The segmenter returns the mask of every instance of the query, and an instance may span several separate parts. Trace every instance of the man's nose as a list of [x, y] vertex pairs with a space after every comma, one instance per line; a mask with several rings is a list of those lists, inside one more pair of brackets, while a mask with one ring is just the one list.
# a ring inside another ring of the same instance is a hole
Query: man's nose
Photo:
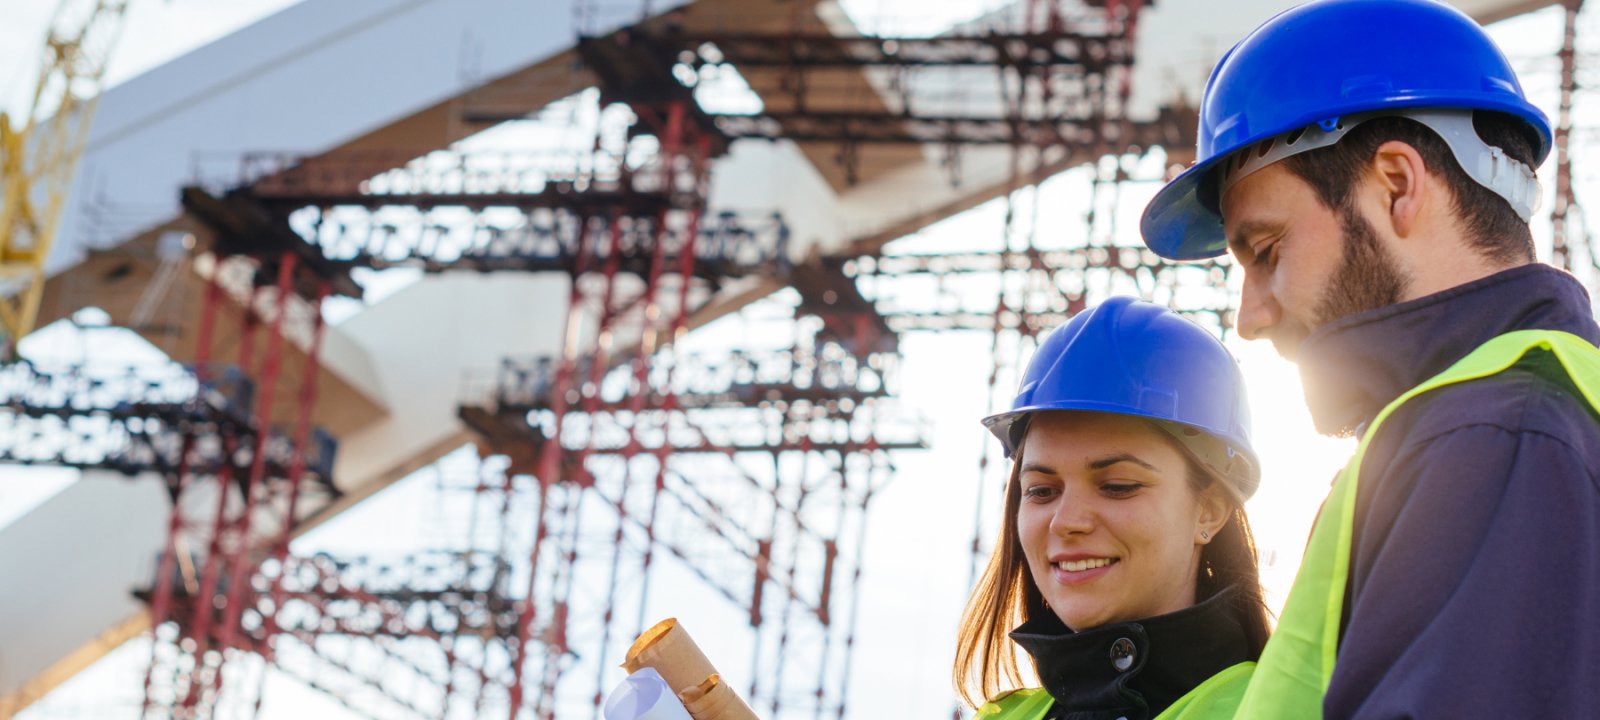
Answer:
[[1272, 294], [1266, 286], [1267, 279], [1260, 274], [1246, 270], [1239, 309], [1236, 320], [1236, 330], [1240, 337], [1249, 340], [1261, 339], [1280, 320], [1281, 310]]

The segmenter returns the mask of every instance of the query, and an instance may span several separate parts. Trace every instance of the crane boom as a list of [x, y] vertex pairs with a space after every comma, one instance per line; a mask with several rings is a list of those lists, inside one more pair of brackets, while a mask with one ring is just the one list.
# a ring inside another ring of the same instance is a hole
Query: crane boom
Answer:
[[106, 62], [117, 39], [128, 0], [97, 0], [84, 12], [80, 1], [62, 0], [51, 22], [38, 77], [26, 114], [15, 117], [0, 112], [0, 330], [5, 358], [13, 355], [16, 342], [34, 329], [45, 279], [44, 267], [57, 232], [76, 165], [84, 147], [103, 84]]

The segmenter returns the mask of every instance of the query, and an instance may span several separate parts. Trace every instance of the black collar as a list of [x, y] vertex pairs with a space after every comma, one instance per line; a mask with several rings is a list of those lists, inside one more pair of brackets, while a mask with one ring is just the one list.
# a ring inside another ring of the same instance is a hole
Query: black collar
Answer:
[[1318, 431], [1330, 435], [1351, 433], [1374, 417], [1382, 408], [1408, 390], [1449, 367], [1483, 343], [1503, 333], [1521, 329], [1550, 329], [1570, 332], [1600, 343], [1600, 328], [1596, 327], [1587, 292], [1571, 274], [1536, 262], [1505, 271], [1425, 297], [1342, 318], [1319, 328], [1305, 341], [1298, 355], [1307, 404]]
[[1077, 633], [1069, 630], [1052, 614], [1030, 620], [1009, 635], [1033, 657], [1041, 682], [1056, 702], [1050, 717], [1077, 720], [1139, 719], [1153, 717], [1218, 671], [1256, 657], [1233, 608], [1234, 588], [1227, 588], [1201, 603], [1178, 612], [1134, 622], [1112, 624]]

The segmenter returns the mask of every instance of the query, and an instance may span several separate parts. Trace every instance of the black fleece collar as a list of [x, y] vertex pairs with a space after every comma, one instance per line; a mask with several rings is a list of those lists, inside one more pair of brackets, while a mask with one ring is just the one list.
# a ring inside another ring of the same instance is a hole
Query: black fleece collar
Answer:
[[1317, 329], [1302, 345], [1298, 359], [1308, 407], [1318, 431], [1330, 435], [1349, 434], [1371, 420], [1382, 408], [1408, 390], [1449, 367], [1483, 343], [1505, 332], [1523, 329], [1549, 329], [1569, 332], [1600, 343], [1587, 292], [1570, 273], [1536, 262], [1515, 268], [1425, 297], [1342, 318]]
[[1056, 701], [1049, 717], [1076, 720], [1137, 720], [1153, 717], [1208, 678], [1232, 665], [1254, 659], [1245, 632], [1232, 608], [1235, 589], [1230, 587], [1201, 603], [1181, 611], [1139, 621], [1113, 624], [1080, 632], [1069, 631], [1054, 615], [1031, 619], [1009, 635], [1033, 657], [1043, 686]]

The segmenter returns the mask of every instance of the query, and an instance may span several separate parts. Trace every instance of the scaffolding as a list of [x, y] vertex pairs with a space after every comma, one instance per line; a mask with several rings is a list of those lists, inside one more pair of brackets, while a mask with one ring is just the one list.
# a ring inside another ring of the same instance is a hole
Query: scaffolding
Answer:
[[[660, 351], [641, 376], [637, 357], [606, 372], [580, 362], [576, 375], [602, 378], [582, 391], [584, 400], [566, 411], [560, 438], [554, 435], [558, 358], [507, 359], [479, 399], [461, 406], [461, 418], [481, 436], [484, 453], [508, 456], [510, 473], [539, 472], [549, 452], [561, 453], [563, 486], [544, 489], [540, 527], [554, 525], [559, 549], [541, 548], [539, 563], [558, 565], [550, 586], [530, 594], [547, 626], [533, 634], [559, 643], [547, 648], [544, 692], [554, 692], [575, 627], [600, 654], [591, 669], [604, 673], [618, 639], [625, 643], [655, 619], [648, 614], [653, 561], [663, 551], [746, 616], [755, 640], [749, 699], [774, 713], [807, 709], [832, 715], [843, 711], [863, 526], [871, 497], [892, 472], [887, 452], [923, 447], [921, 423], [892, 413], [895, 341], [843, 276], [797, 267], [803, 301], [796, 307], [798, 340], [791, 349], [703, 356]], [[597, 555], [610, 569], [589, 603], [572, 604], [554, 584]], [[598, 500], [611, 531], [585, 546], [578, 520], [594, 522], [577, 507], [587, 496]], [[616, 615], [619, 570], [636, 581], [637, 615], [624, 624]], [[797, 691], [784, 665], [804, 658], [819, 671], [814, 684]]]
[[[1170, 264], [1149, 252], [1118, 225], [1119, 209], [1164, 177], [1194, 143], [1195, 111], [1178, 103], [1143, 121], [1127, 116], [1141, 1], [1025, 2], [936, 38], [833, 35], [796, 8], [786, 30], [704, 29], [669, 11], [612, 34], [577, 38], [574, 56], [597, 85], [599, 111], [627, 119], [616, 138], [596, 130], [587, 147], [549, 154], [394, 148], [341, 154], [337, 162], [281, 152], [248, 155], [227, 182], [184, 190], [184, 208], [208, 229], [197, 268], [207, 280], [196, 362], [110, 376], [16, 365], [0, 370], [0, 460], [162, 474], [174, 501], [167, 539], [146, 600], [155, 625], [144, 715], [211, 718], [226, 694], [260, 711], [267, 666], [308, 684], [363, 717], [598, 717], [608, 676], [628, 641], [657, 618], [662, 578], [685, 574], [738, 618], [752, 640], [743, 693], [764, 717], [847, 717], [867, 522], [873, 500], [894, 475], [894, 453], [924, 448], [928, 429], [895, 402], [901, 336], [922, 332], [973, 332], [989, 345], [988, 403], [1003, 408], [1038, 337], [1109, 294], [1132, 294], [1173, 307], [1221, 335], [1231, 328], [1237, 280], [1227, 260]], [[289, 551], [298, 522], [338, 497], [332, 477], [336, 440], [311, 424], [325, 298], [362, 296], [357, 272], [396, 270], [543, 273], [568, 283], [558, 353], [505, 358], [465, 388], [457, 412], [484, 463], [468, 492], [488, 510], [488, 546], [388, 558], [299, 557]], [[710, 165], [736, 142], [792, 142], [857, 184], [885, 146], [936, 158], [953, 184], [966, 182], [964, 162], [1004, 156], [999, 241], [931, 253], [877, 240], [797, 259], [784, 218], [772, 213], [713, 212], [708, 196]], [[759, 279], [783, 286], [794, 305], [785, 348], [684, 349], [692, 318], [726, 291]], [[1579, 234], [1567, 214], [1573, 192], [1568, 148], [1577, 2], [1568, 11], [1557, 153], [1556, 262], [1570, 262]], [[714, 67], [742, 73], [763, 103], [749, 114], [707, 109], [695, 100], [695, 80]], [[999, 482], [993, 450], [980, 455], [970, 573], [986, 554]], [[1085, 215], [1052, 223], [1042, 182], [1067, 168], [1084, 186]], [[306, 362], [292, 408], [273, 407], [286, 342], [303, 348]], [[213, 343], [222, 305], [240, 306], [237, 344]], [[459, 121], [484, 128], [527, 117], [465, 108]]]
[[[129, 476], [155, 472], [170, 480], [185, 472], [213, 477], [221, 473], [247, 470], [257, 445], [252, 439], [257, 430], [252, 418], [253, 385], [235, 365], [214, 366], [201, 373], [179, 363], [134, 366], [117, 371], [94, 370], [80, 365], [44, 369], [25, 360], [0, 368], [0, 404], [8, 411], [0, 416], [0, 460], [11, 463], [109, 470]], [[336, 439], [319, 428], [313, 428], [303, 457], [304, 471], [318, 491], [331, 496], [337, 493], [330, 482]], [[279, 428], [267, 428], [265, 442], [260, 445], [268, 475], [283, 477], [296, 459], [293, 440]], [[223, 438], [235, 438], [241, 452], [228, 453]]]
[[[1082, 308], [1091, 290], [1062, 291], [1059, 281], [1115, 271], [1142, 280], [1143, 295], [1169, 290], [1186, 269], [1160, 266], [1134, 249], [1092, 245], [1049, 252], [1014, 244], [1010, 211], [1004, 250], [967, 256], [899, 257], [868, 250], [792, 263], [782, 218], [706, 212], [709, 164], [739, 137], [830, 144], [852, 182], [865, 146], [908, 143], [942, 148], [955, 183], [964, 148], [1003, 145], [1012, 157], [1007, 200], [1044, 169], [1046, 149], [1070, 148], [1069, 158], [1133, 155], [1182, 133], [1181, 111], [1141, 124], [1123, 118], [1137, 5], [1082, 9], [1070, 19], [1051, 6], [1035, 29], [943, 38], [838, 38], [796, 29], [779, 35], [689, 34], [660, 18], [607, 36], [579, 39], [576, 54], [598, 81], [600, 106], [626, 108], [632, 121], [620, 148], [596, 135], [592, 152], [561, 158], [380, 151], [332, 166], [274, 154], [246, 158], [241, 186], [224, 192], [188, 188], [184, 206], [215, 231], [214, 253], [251, 256], [257, 278], [277, 277], [277, 297], [359, 296], [352, 272], [407, 267], [428, 271], [526, 272], [566, 274], [570, 288], [559, 355], [506, 360], [459, 410], [486, 457], [503, 456], [504, 477], [482, 485], [500, 498], [502, 534], [518, 525], [512, 497], [533, 494], [533, 530], [524, 547], [502, 535], [493, 627], [473, 635], [417, 633], [477, 658], [468, 704], [476, 711], [547, 717], [583, 711], [598, 716], [605, 676], [618, 648], [651, 621], [651, 580], [663, 555], [745, 614], [753, 639], [747, 698], [769, 716], [845, 716], [866, 519], [871, 500], [894, 473], [890, 452], [923, 447], [922, 424], [893, 411], [899, 331], [967, 327], [1027, 338]], [[377, 595], [340, 580], [346, 566], [293, 559], [284, 534], [252, 575], [233, 562], [226, 583], [205, 574], [196, 597], [229, 590], [220, 620], [195, 610], [181, 632], [197, 646], [191, 687], [221, 688], [220, 669], [200, 672], [210, 644], [276, 659], [278, 643], [316, 649], [328, 642], [307, 636], [307, 616], [326, 634], [371, 636], [318, 613], [355, 594], [383, 618]], [[796, 293], [794, 346], [781, 351], [692, 355], [677, 348], [691, 315], [729, 282], [757, 276], [781, 281]], [[884, 312], [884, 298], [861, 292], [917, 273], [998, 273], [1007, 293], [983, 319], [943, 310]], [[709, 63], [775, 70], [786, 78], [761, 115], [747, 117], [706, 112], [684, 80]], [[1003, 114], [965, 114], [927, 105], [907, 74], [950, 68], [991, 72]], [[458, 673], [417, 667], [413, 684], [430, 687], [431, 705], [399, 697], [354, 667], [344, 690], [320, 686], [344, 699], [372, 691], [407, 713], [449, 712]], [[840, 68], [881, 73], [898, 92], [890, 109], [830, 107], [825, 85], [808, 79]], [[151, 603], [188, 609], [180, 597], [158, 586]], [[236, 632], [247, 609], [263, 607], [250, 635]], [[182, 709], [200, 707], [187, 690], [173, 695]], [[214, 539], [210, 556], [241, 553]], [[639, 138], [653, 139], [647, 159], [638, 160]], [[568, 682], [593, 672], [592, 686]], [[471, 115], [469, 123], [509, 119]]]
[[[224, 683], [224, 665], [247, 644], [246, 608], [252, 604], [249, 587], [267, 557], [283, 568], [292, 532], [306, 510], [310, 478], [338, 496], [331, 479], [333, 439], [324, 432], [314, 432], [310, 413], [316, 397], [316, 362], [324, 329], [320, 305], [336, 282], [269, 242], [248, 241], [221, 228], [209, 249], [208, 282], [201, 314], [193, 375], [198, 394], [182, 406], [190, 415], [169, 424], [177, 430], [175, 462], [163, 472], [173, 504], [153, 586], [145, 595], [150, 605], [155, 641], [145, 683], [144, 715], [211, 718]], [[307, 338], [306, 366], [287, 428], [275, 428], [275, 407], [285, 342], [296, 334]], [[234, 365], [220, 373], [214, 345], [220, 309], [226, 303], [237, 303], [240, 310]], [[263, 656], [272, 658], [274, 614], [263, 615]], [[215, 448], [230, 461], [207, 467], [196, 448]], [[274, 607], [279, 603], [281, 573], [271, 582]], [[289, 324], [310, 325], [295, 332]]]

